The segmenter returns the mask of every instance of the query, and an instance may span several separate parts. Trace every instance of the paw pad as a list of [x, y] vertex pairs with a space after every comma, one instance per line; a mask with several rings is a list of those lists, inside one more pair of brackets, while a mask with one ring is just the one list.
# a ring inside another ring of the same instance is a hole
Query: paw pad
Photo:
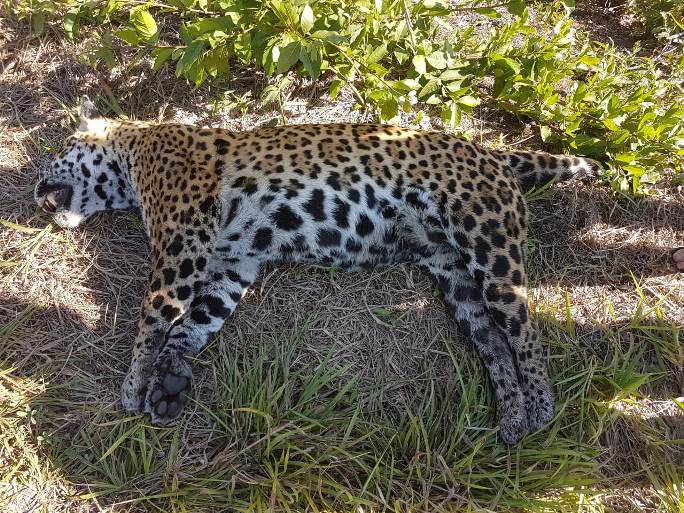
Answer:
[[158, 362], [148, 385], [148, 392], [145, 407], [145, 411], [150, 414], [153, 424], [163, 425], [168, 424], [175, 420], [181, 413], [191, 388], [191, 371], [189, 366], [182, 356], [173, 355], [165, 357]]

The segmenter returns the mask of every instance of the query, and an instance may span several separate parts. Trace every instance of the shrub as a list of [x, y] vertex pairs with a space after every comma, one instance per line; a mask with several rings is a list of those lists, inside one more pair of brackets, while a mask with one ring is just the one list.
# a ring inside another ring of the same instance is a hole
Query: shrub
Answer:
[[[462, 116], [484, 101], [538, 123], [542, 139], [575, 153], [592, 156], [606, 163], [610, 184], [620, 192], [644, 193], [669, 167], [680, 168], [684, 162], [684, 58], [671, 53], [657, 66], [653, 60], [618, 51], [578, 35], [569, 16], [575, 0], [556, 1], [537, 14], [543, 25], [530, 23], [524, 0], [511, 0], [494, 7], [471, 1], [454, 8], [433, 0], [414, 2], [407, 0], [298, 0], [169, 0], [164, 4], [126, 0], [5, 0], [15, 14], [32, 22], [35, 32], [42, 32], [46, 20], [61, 23], [68, 38], [82, 38], [81, 24], [89, 24], [90, 64], [114, 67], [120, 59], [127, 63], [147, 57], [153, 59], [153, 72], [171, 63], [177, 75], [197, 86], [205, 81], [227, 79], [233, 65], [253, 67], [284, 78], [264, 90], [263, 102], [275, 101], [292, 74], [314, 80], [325, 80], [332, 100], [344, 85], [352, 90], [359, 105], [375, 109], [380, 120], [392, 121], [402, 113], [440, 112], [443, 123], [456, 128]], [[504, 7], [512, 16], [483, 37], [476, 37], [473, 27], [456, 31], [449, 23], [449, 15], [467, 10], [498, 19]]]
[[629, 8], [641, 21], [646, 28], [658, 37], [673, 41], [680, 44], [684, 44], [684, 3], [680, 0], [629, 0]]

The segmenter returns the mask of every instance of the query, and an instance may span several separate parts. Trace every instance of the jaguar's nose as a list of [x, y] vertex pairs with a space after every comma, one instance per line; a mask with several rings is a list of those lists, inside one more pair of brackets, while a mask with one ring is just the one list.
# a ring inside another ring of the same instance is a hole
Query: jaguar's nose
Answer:
[[73, 191], [71, 186], [63, 184], [51, 184], [39, 183], [36, 190], [36, 196], [40, 207], [46, 212], [52, 214], [56, 213], [59, 210], [67, 207], [70, 201]]

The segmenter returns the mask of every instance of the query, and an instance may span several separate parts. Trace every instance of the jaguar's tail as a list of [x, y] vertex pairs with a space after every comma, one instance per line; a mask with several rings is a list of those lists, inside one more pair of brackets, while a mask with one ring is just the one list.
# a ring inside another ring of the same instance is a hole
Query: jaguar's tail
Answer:
[[540, 152], [514, 151], [502, 151], [498, 154], [502, 156], [516, 175], [520, 183], [525, 190], [544, 185], [549, 182], [555, 182], [569, 180], [578, 180], [595, 178], [601, 175], [603, 168], [596, 162], [589, 158], [564, 155], [556, 155]]

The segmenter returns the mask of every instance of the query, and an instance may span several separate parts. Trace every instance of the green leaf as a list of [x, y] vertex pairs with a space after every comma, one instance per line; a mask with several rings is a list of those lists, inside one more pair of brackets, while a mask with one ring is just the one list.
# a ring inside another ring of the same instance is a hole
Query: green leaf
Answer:
[[447, 82], [464, 79], [468, 75], [466, 75], [459, 69], [450, 69], [443, 72], [439, 77], [443, 82]]
[[302, 63], [305, 70], [310, 77], [315, 80], [320, 76], [322, 61], [322, 47], [321, 43], [317, 41], [313, 41], [306, 47], [302, 47], [300, 51], [299, 59]]
[[387, 53], [387, 43], [382, 43], [375, 48], [368, 56], [366, 60], [367, 64], [372, 64], [376, 63], [382, 59]]
[[407, 61], [410, 56], [410, 52], [404, 50], [398, 49], [393, 52], [395, 57], [395, 58], [399, 64], [403, 64]]
[[601, 59], [595, 56], [585, 55], [581, 57], [580, 56], [579, 61], [584, 64], [591, 68], [595, 67], [596, 65], [600, 64], [601, 60]]
[[540, 134], [543, 142], [547, 142], [554, 138], [554, 134], [552, 130], [549, 126], [544, 125], [540, 125]]
[[217, 77], [226, 75], [229, 71], [230, 68], [229, 63], [229, 54], [227, 49], [223, 47], [218, 47], [208, 51], [204, 59], [204, 63], [206, 71], [211, 77]]
[[469, 107], [474, 107], [480, 104], [481, 100], [478, 98], [468, 95], [467, 95], [456, 99], [456, 102], [460, 105], [466, 106]]
[[140, 6], [130, 10], [130, 20], [139, 36], [144, 40], [150, 42], [158, 37], [158, 28], [154, 18], [144, 6]]
[[202, 40], [196, 40], [191, 43], [183, 52], [181, 57], [177, 65], [177, 75], [187, 70], [199, 59], [203, 52], [205, 47], [205, 42]]
[[428, 81], [418, 93], [418, 97], [424, 100], [428, 98], [439, 89], [439, 81], [436, 79], [432, 79]]
[[139, 37], [135, 29], [131, 28], [127, 28], [115, 31], [114, 34], [120, 39], [132, 45], [138, 45], [139, 41]]
[[623, 169], [633, 175], [640, 176], [644, 173], [645, 169], [641, 166], [631, 165], [623, 165], [622, 168]]
[[433, 67], [437, 69], [445, 69], [447, 66], [447, 62], [446, 57], [444, 51], [435, 51], [426, 57], [427, 62]]
[[399, 108], [398, 103], [396, 99], [391, 97], [381, 104], [381, 119], [387, 121], [391, 120], [398, 115]]
[[456, 127], [461, 121], [461, 112], [456, 103], [452, 101], [450, 101], [443, 105], [441, 111], [441, 118], [444, 123], [452, 127]]
[[502, 16], [499, 12], [492, 8], [488, 7], [481, 7], [483, 8], [478, 8], [474, 9], [475, 12], [493, 19], [498, 19]]
[[339, 44], [346, 41], [347, 37], [344, 36], [339, 33], [334, 31], [324, 30], [318, 30], [311, 34], [312, 38], [323, 40], [335, 44]]
[[524, 0], [511, 0], [506, 6], [507, 10], [512, 14], [519, 16], [523, 16], [524, 12], [526, 8], [526, 4]]
[[64, 14], [63, 25], [66, 34], [69, 39], [74, 40], [78, 38], [79, 30], [79, 17], [77, 11], [71, 11]]
[[38, 35], [42, 34], [44, 30], [45, 18], [45, 12], [40, 11], [33, 14], [32, 19], [32, 26], [34, 33]]
[[173, 48], [159, 48], [152, 52], [155, 57], [155, 59], [152, 70], [154, 72], [158, 71], [161, 67], [171, 56], [173, 52]]
[[251, 34], [246, 33], [234, 41], [233, 45], [235, 54], [238, 58], [243, 64], [249, 64], [251, 60], [253, 53], [252, 48], [253, 50]]
[[508, 72], [511, 72], [516, 75], [520, 74], [521, 68], [521, 64], [514, 59], [510, 58], [503, 57], [496, 60], [494, 64], [501, 69]]
[[426, 73], [426, 59], [424, 55], [415, 55], [412, 60], [412, 62], [416, 71], [419, 75], [422, 75]]
[[300, 19], [300, 25], [304, 33], [308, 33], [314, 25], [315, 20], [313, 11], [308, 2], [304, 7], [301, 14]]
[[638, 156], [634, 153], [617, 153], [614, 158], [617, 162], [624, 163], [628, 164], [634, 162]]
[[492, 94], [494, 98], [498, 98], [502, 94], [504, 90], [508, 89], [508, 80], [505, 75], [500, 75], [495, 78], [494, 83], [492, 89]]
[[107, 68], [112, 69], [116, 64], [116, 59], [114, 54], [112, 51], [110, 46], [102, 46], [89, 55], [89, 60], [93, 66], [100, 60], [104, 61]]
[[571, 14], [575, 7], [575, 0], [561, 0], [561, 2], [564, 6], [566, 13], [569, 16]]
[[343, 84], [343, 80], [336, 79], [331, 82], [329, 89], [329, 93], [331, 100], [335, 100], [336, 99]]
[[292, 42], [283, 48], [279, 48], [279, 54], [277, 60], [276, 73], [280, 74], [289, 70], [298, 60], [301, 47], [300, 42]]
[[259, 104], [264, 107], [279, 100], [280, 95], [280, 91], [276, 85], [268, 85], [263, 91], [260, 98], [261, 103]]

